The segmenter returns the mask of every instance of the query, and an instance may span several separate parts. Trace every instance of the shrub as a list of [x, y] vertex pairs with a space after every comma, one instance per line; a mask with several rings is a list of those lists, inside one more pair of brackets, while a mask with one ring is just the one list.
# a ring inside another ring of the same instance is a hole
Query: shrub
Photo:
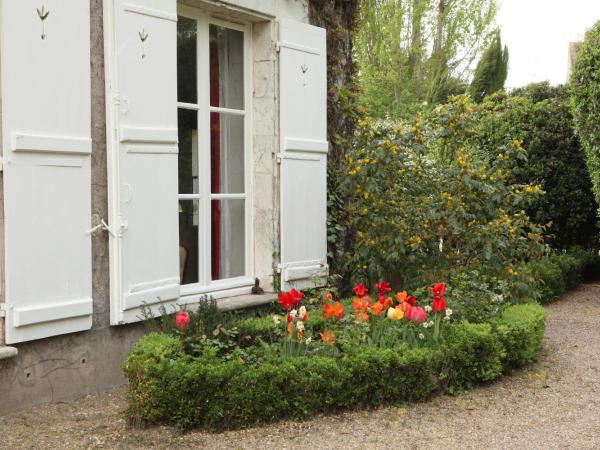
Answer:
[[600, 257], [595, 253], [581, 249], [574, 249], [567, 253], [554, 254], [544, 258], [532, 264], [532, 269], [535, 282], [535, 288], [539, 293], [539, 300], [543, 303], [547, 303], [557, 298], [567, 290], [576, 286], [581, 282], [585, 280], [597, 279], [600, 274]]
[[480, 324], [471, 324], [467, 322], [463, 322], [451, 327], [447, 340], [447, 376], [449, 393], [466, 388], [471, 388], [478, 383], [490, 381], [502, 375], [502, 360], [505, 356], [505, 351], [490, 325], [486, 323]]
[[510, 276], [516, 265], [540, 253], [543, 247], [541, 229], [532, 223], [524, 212], [525, 207], [541, 192], [538, 187], [527, 184], [514, 184], [509, 181], [512, 168], [527, 155], [518, 141], [508, 141], [499, 148], [500, 157], [488, 163], [477, 156], [481, 152], [472, 145], [472, 134], [475, 130], [476, 116], [473, 107], [465, 97], [457, 97], [449, 105], [437, 107], [428, 118], [417, 118], [413, 123], [384, 126], [361, 122], [355, 145], [348, 160], [348, 174], [342, 186], [353, 200], [347, 205], [349, 221], [346, 227], [354, 237], [344, 267], [354, 281], [375, 281], [381, 275], [409, 289], [450, 278], [451, 274], [475, 268], [485, 268], [490, 275]]
[[598, 99], [600, 95], [600, 20], [587, 32], [582, 45], [578, 52], [570, 79], [571, 97], [571, 104], [577, 133], [585, 151], [587, 164], [591, 177], [597, 203], [600, 203], [600, 103]]
[[490, 381], [500, 376], [504, 369], [512, 368], [531, 360], [534, 356], [543, 335], [544, 313], [539, 306], [524, 305], [509, 308], [491, 324], [458, 323], [448, 328], [445, 342], [437, 348], [409, 348], [404, 345], [393, 348], [358, 346], [346, 351], [338, 357], [319, 356], [271, 359], [258, 364], [245, 364], [239, 361], [226, 361], [208, 353], [194, 358], [184, 355], [178, 338], [161, 334], [150, 334], [137, 343], [124, 365], [124, 371], [129, 381], [127, 417], [134, 424], [168, 422], [179, 428], [199, 427], [218, 429], [245, 427], [284, 418], [303, 418], [316, 413], [351, 408], [423, 400], [439, 389], [455, 392], [483, 381]]
[[506, 351], [502, 358], [502, 365], [504, 371], [512, 370], [523, 366], [532, 361], [541, 345], [544, 336], [545, 322], [548, 313], [539, 305], [534, 303], [530, 303], [515, 306], [507, 309], [496, 319], [493, 322], [498, 339]]
[[565, 86], [552, 87], [547, 82], [530, 85], [514, 91], [510, 95], [500, 94], [488, 97], [481, 107], [475, 139], [487, 158], [495, 159], [499, 148], [507, 137], [520, 140], [528, 155], [527, 159], [521, 159], [512, 172], [513, 183], [529, 183], [540, 186], [546, 194], [537, 198], [526, 210], [529, 216], [535, 223], [549, 226], [545, 231], [548, 242], [555, 248], [566, 249], [574, 245], [589, 246], [597, 242], [596, 211], [597, 207], [592, 191], [592, 185], [586, 165], [584, 152], [574, 131], [567, 90]]

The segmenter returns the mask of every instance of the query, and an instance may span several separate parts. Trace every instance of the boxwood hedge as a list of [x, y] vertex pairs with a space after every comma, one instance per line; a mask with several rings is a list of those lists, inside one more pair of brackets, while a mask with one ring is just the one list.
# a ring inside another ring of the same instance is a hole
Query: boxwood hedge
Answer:
[[461, 322], [450, 327], [445, 343], [436, 349], [427, 348], [413, 349], [403, 346], [393, 349], [359, 347], [336, 358], [327, 356], [283, 358], [256, 365], [249, 365], [236, 361], [225, 361], [210, 355], [194, 358], [185, 354], [178, 337], [157, 333], [149, 334], [137, 343], [124, 365], [125, 374], [129, 380], [127, 416], [132, 423], [140, 425], [167, 422], [179, 428], [201, 427], [218, 430], [245, 427], [284, 418], [300, 419], [317, 413], [360, 407], [370, 407], [424, 400], [435, 392], [452, 392], [496, 379], [508, 370], [518, 367], [532, 360], [541, 344], [546, 314], [543, 308], [536, 304], [511, 306], [492, 323], [476, 324]]

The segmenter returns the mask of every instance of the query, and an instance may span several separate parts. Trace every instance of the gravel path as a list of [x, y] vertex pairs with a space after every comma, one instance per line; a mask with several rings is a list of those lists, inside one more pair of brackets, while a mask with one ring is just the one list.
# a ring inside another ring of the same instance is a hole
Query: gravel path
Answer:
[[73, 403], [48, 405], [0, 418], [0, 448], [12, 449], [139, 448], [278, 449], [357, 449], [422, 448], [531, 449], [600, 448], [600, 285], [587, 284], [569, 293], [562, 300], [551, 305], [544, 345], [537, 363], [500, 381], [457, 397], [439, 396], [425, 403], [403, 407], [393, 407], [328, 416], [320, 416], [302, 423], [282, 422], [259, 428], [220, 434], [193, 432], [181, 435], [172, 433], [166, 426], [142, 430], [128, 428], [120, 414], [124, 405], [122, 389], [91, 396]]

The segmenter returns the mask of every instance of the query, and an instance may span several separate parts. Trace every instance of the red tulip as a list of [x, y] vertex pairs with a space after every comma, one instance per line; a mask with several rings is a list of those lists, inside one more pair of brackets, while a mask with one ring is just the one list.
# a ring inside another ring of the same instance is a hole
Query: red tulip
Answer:
[[437, 297], [439, 298], [434, 298], [433, 303], [432, 310], [435, 312], [440, 312], [445, 310], [446, 308], [446, 303], [443, 297]]
[[176, 326], [179, 330], [184, 331], [188, 328], [190, 323], [191, 319], [189, 315], [186, 311], [180, 311], [176, 316], [175, 320]]
[[282, 292], [278, 293], [278, 302], [285, 311], [289, 311], [293, 309], [302, 301], [303, 295], [304, 294], [300, 291], [295, 290], [297, 289], [293, 289], [287, 292]]
[[361, 297], [364, 297], [368, 292], [368, 290], [364, 284], [365, 283], [360, 283], [352, 289], [357, 296]]
[[386, 281], [382, 281], [378, 283], [377, 282], [375, 286], [379, 294], [384, 294], [391, 291], [391, 289], [389, 283]]
[[443, 298], [445, 291], [446, 287], [444, 283], [437, 283], [432, 287], [428, 289], [432, 292], [434, 299], [439, 298]]
[[406, 302], [412, 306], [416, 305], [417, 301], [415, 296], [410, 295], [406, 298]]

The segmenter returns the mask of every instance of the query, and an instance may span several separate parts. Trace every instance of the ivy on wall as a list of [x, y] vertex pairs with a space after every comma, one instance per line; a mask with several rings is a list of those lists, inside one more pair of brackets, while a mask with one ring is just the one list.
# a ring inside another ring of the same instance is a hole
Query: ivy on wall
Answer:
[[357, 21], [359, 0], [309, 0], [309, 17], [311, 24], [327, 29], [327, 46], [328, 130], [328, 139], [330, 143], [328, 158], [328, 257], [332, 275], [340, 272], [341, 256], [349, 246], [348, 237], [344, 225], [347, 221], [345, 208], [346, 200], [339, 188], [340, 180], [346, 175], [346, 155], [349, 148], [348, 144], [354, 133], [360, 112], [356, 102], [358, 90], [356, 79], [357, 69], [353, 56], [353, 34]]

